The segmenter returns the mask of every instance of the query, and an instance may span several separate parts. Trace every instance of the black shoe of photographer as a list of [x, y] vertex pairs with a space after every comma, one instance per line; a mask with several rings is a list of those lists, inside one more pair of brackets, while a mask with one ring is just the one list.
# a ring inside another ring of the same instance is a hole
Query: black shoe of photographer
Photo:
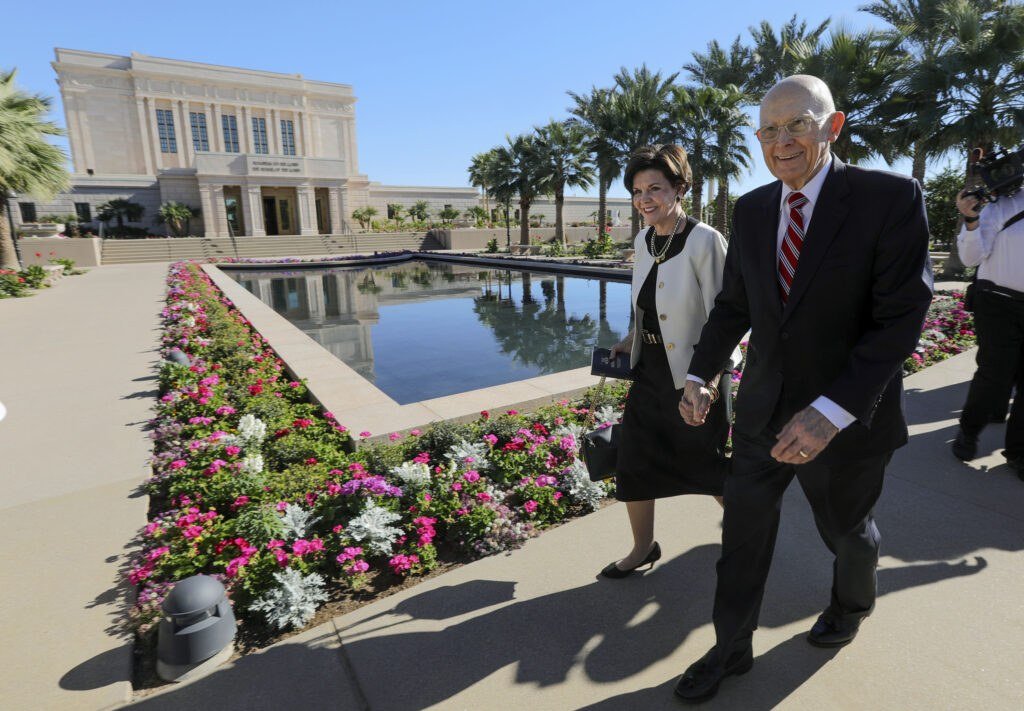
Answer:
[[953, 455], [962, 461], [969, 461], [974, 459], [977, 455], [978, 443], [978, 436], [968, 436], [960, 427], [951, 448]]
[[1019, 457], [1007, 458], [1007, 463], [1010, 468], [1014, 470], [1019, 478], [1024, 482], [1024, 455]]
[[728, 676], [745, 674], [752, 668], [753, 660], [752, 647], [732, 654], [723, 666], [718, 660], [716, 649], [712, 648], [707, 654], [689, 667], [679, 679], [674, 689], [675, 695], [687, 703], [695, 704], [709, 700], [715, 696], [722, 681]]

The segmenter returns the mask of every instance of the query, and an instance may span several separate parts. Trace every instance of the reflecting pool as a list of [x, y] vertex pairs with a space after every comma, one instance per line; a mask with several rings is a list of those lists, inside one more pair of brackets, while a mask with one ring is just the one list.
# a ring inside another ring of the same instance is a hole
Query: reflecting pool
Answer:
[[233, 269], [224, 272], [402, 405], [589, 365], [594, 346], [610, 346], [624, 337], [631, 323], [630, 284], [591, 278], [428, 261], [409, 261], [395, 265], [290, 271]]

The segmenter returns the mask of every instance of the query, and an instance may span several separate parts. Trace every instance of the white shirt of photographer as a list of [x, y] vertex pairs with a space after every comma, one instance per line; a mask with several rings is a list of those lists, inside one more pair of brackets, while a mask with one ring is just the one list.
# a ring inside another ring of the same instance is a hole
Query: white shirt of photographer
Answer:
[[1006, 229], [1001, 229], [1009, 219], [1024, 209], [1024, 189], [1011, 196], [1000, 198], [997, 202], [986, 205], [981, 211], [977, 229], [969, 231], [963, 226], [957, 238], [958, 251], [962, 262], [969, 267], [978, 266], [978, 279], [985, 279], [1004, 287], [1024, 292], [1024, 220], [1020, 220]]

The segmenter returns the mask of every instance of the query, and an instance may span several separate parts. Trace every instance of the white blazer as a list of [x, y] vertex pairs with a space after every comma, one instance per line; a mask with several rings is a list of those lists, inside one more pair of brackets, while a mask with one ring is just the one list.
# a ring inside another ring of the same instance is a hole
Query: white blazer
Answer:
[[[682, 252], [660, 264], [655, 292], [655, 300], [667, 357], [675, 387], [680, 390], [684, 387], [690, 361], [704, 325], [722, 285], [727, 243], [720, 233], [701, 221], [692, 228]], [[634, 313], [634, 335], [631, 360], [631, 366], [636, 367], [641, 351], [641, 334], [644, 312], [636, 305], [639, 292], [655, 262], [649, 252], [645, 239], [648, 231], [645, 227], [634, 238], [634, 264], [632, 276], [632, 302]], [[733, 368], [740, 363], [741, 356], [737, 345], [731, 357]]]

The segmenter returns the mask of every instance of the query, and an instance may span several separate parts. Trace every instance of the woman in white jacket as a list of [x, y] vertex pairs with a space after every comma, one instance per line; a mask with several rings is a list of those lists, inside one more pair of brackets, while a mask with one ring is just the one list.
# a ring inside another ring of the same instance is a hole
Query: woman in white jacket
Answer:
[[652, 566], [661, 556], [660, 546], [654, 540], [654, 501], [658, 498], [690, 493], [720, 497], [727, 464], [724, 452], [729, 426], [724, 400], [716, 401], [703, 428], [688, 427], [679, 415], [678, 406], [692, 352], [722, 283], [726, 244], [720, 232], [684, 214], [681, 201], [691, 185], [692, 175], [685, 150], [677, 145], [654, 145], [635, 151], [625, 169], [625, 184], [647, 226], [636, 235], [632, 290], [634, 328], [624, 340], [612, 348], [612, 353], [630, 353], [634, 379], [623, 417], [616, 478], [616, 498], [625, 502], [633, 535], [633, 548], [626, 557], [608, 565], [601, 573], [610, 578], [623, 578], [642, 566]]

